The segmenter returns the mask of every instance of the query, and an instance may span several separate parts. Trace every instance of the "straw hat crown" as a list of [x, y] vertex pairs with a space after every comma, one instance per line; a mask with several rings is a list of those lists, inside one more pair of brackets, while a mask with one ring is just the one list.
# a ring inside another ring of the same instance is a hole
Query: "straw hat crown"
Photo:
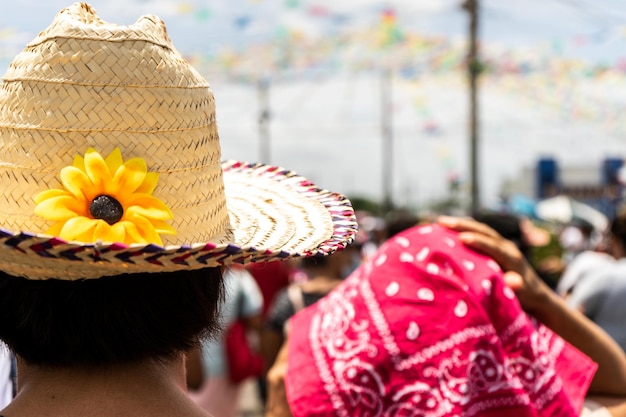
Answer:
[[0, 212], [4, 228], [42, 233], [49, 228], [48, 221], [33, 214], [33, 197], [43, 190], [60, 187], [59, 171], [72, 163], [75, 154], [84, 153], [90, 146], [105, 156], [119, 147], [125, 160], [137, 157], [143, 158], [150, 171], [159, 173], [158, 196], [173, 212], [172, 226], [177, 235], [164, 237], [164, 245], [187, 242], [228, 241], [232, 234], [225, 200], [219, 140], [215, 119], [215, 101], [208, 84], [183, 58], [173, 46], [162, 21], [154, 16], [144, 16], [132, 25], [124, 26], [103, 22], [89, 5], [77, 3], [58, 13], [50, 26], [36, 37], [11, 63], [3, 79], [0, 95]]
[[323, 189], [293, 172], [279, 167], [238, 161], [222, 161], [215, 115], [215, 100], [207, 82], [188, 64], [173, 46], [162, 21], [150, 14], [127, 26], [103, 22], [89, 5], [77, 3], [59, 12], [50, 26], [40, 34], [11, 62], [0, 89], [0, 271], [31, 279], [86, 279], [140, 272], [161, 272], [309, 256], [325, 256], [350, 244], [357, 229], [351, 202], [342, 195]]

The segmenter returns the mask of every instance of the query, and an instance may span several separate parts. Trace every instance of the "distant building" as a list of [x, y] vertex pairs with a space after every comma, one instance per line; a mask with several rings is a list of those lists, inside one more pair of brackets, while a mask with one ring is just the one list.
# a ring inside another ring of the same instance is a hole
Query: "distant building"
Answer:
[[620, 158], [607, 158], [595, 165], [575, 166], [561, 166], [555, 158], [540, 158], [534, 167], [527, 167], [522, 170], [519, 177], [508, 181], [505, 186], [507, 196], [522, 195], [538, 200], [552, 197], [558, 195], [566, 195], [592, 206], [603, 212], [610, 218], [614, 217], [619, 206], [622, 202], [622, 194], [624, 185], [620, 179], [620, 171], [624, 166], [624, 160]]

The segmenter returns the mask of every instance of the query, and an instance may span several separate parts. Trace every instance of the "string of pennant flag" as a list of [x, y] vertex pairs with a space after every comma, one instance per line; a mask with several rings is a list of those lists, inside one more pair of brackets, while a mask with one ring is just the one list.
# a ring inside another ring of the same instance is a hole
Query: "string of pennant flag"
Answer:
[[[253, 83], [270, 78], [276, 81], [341, 70], [357, 72], [378, 71], [383, 67], [391, 68], [395, 77], [406, 80], [418, 80], [426, 76], [442, 76], [465, 71], [467, 48], [465, 41], [419, 33], [406, 24], [402, 10], [388, 7], [372, 7], [350, 13], [336, 11], [326, 6], [303, 0], [283, 0], [279, 7], [284, 11], [299, 14], [318, 23], [324, 22], [342, 30], [336, 30], [325, 36], [312, 36], [296, 25], [287, 25], [277, 20], [272, 36], [251, 44], [225, 45], [213, 51], [200, 50], [183, 52], [192, 64], [212, 79], [223, 77], [232, 81]], [[612, 133], [626, 133], [626, 124], [621, 116], [626, 108], [626, 56], [606, 64], [563, 57], [562, 52], [565, 45], [585, 48], [626, 38], [626, 25], [589, 33], [577, 35], [570, 39], [557, 39], [523, 50], [488, 44], [481, 44], [481, 82], [552, 109], [564, 118], [578, 119], [582, 118], [602, 122]], [[189, 1], [177, 3], [176, 13], [182, 17], [207, 26], [218, 20], [222, 20], [221, 11], [206, 4]], [[232, 29], [245, 31], [264, 18], [255, 12], [255, 7], [263, 5], [267, 0], [248, 0], [247, 12], [231, 16]], [[16, 51], [8, 46], [19, 32], [9, 27], [0, 27], [0, 60], [9, 61]], [[369, 13], [369, 26], [351, 25], [355, 19], [363, 20], [363, 13]], [[424, 114], [428, 113], [427, 103], [423, 100], [416, 110]]]

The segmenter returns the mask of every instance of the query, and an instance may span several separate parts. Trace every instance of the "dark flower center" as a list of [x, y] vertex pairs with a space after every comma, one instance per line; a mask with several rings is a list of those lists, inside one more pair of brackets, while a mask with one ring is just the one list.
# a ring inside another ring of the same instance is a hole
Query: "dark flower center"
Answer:
[[91, 203], [89, 208], [91, 216], [96, 219], [102, 219], [111, 225], [118, 222], [122, 218], [124, 211], [122, 205], [113, 197], [106, 195], [98, 195]]

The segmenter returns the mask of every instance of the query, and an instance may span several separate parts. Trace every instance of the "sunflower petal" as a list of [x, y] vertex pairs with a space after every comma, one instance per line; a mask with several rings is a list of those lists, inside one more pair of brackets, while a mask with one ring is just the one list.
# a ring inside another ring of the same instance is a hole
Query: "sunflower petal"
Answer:
[[60, 237], [61, 232], [63, 225], [64, 227], [64, 222], [58, 222], [54, 224], [45, 232], [45, 233], [49, 235]]
[[81, 200], [92, 199], [85, 193], [90, 194], [94, 192], [94, 185], [87, 175], [79, 169], [73, 166], [68, 166], [61, 169], [60, 175], [63, 186], [76, 198]]
[[113, 237], [115, 237], [116, 238], [112, 241], [114, 242], [118, 242], [123, 243], [126, 241], [126, 230], [125, 225], [123, 225], [118, 222], [112, 225], [111, 226], [111, 230], [113, 233]]
[[106, 157], [105, 162], [111, 174], [114, 176], [119, 167], [123, 166], [123, 159], [120, 148], [117, 147]]
[[59, 236], [66, 240], [74, 240], [89, 243], [93, 243], [94, 241], [93, 236], [94, 230], [99, 221], [82, 216], [67, 220], [63, 226]]
[[84, 159], [83, 157], [79, 155], [75, 155], [72, 166], [73, 166], [81, 170], [81, 171], [85, 171], [85, 166]]
[[84, 203], [71, 196], [56, 196], [58, 197], [49, 198], [36, 205], [34, 210], [35, 214], [47, 219], [55, 221], [64, 221], [79, 216], [85, 215], [86, 208]]
[[133, 223], [129, 221], [122, 221], [118, 223], [124, 226], [126, 234], [124, 243], [128, 244], [137, 243], [144, 243], [144, 244], [148, 243], [138, 230], [137, 226]]
[[145, 161], [140, 158], [133, 158], [124, 163], [116, 172], [111, 185], [114, 187], [108, 192], [115, 193], [122, 193], [126, 194], [135, 192], [139, 186], [143, 183], [147, 172], [147, 166]]
[[165, 220], [169, 220], [173, 218], [173, 214], [169, 208], [160, 200], [148, 194], [133, 194], [127, 202], [128, 207], [126, 210], [143, 216], [148, 219]]
[[47, 199], [60, 196], [69, 196], [73, 195], [69, 192], [65, 190], [57, 189], [48, 189], [50, 190], [45, 190], [37, 194], [34, 198], [35, 203], [38, 204]]
[[124, 226], [118, 223], [111, 225], [104, 221], [99, 220], [97, 224], [94, 231], [93, 236], [94, 240], [100, 240], [104, 242], [119, 242], [123, 243], [125, 238], [125, 231]]
[[169, 224], [163, 221], [157, 220], [152, 220], [152, 223], [157, 233], [162, 234], [176, 235], [176, 230]]
[[156, 230], [151, 222], [144, 217], [138, 214], [130, 213], [129, 220], [135, 224], [139, 232], [144, 238], [145, 242], [157, 244], [162, 246], [162, 241]]
[[85, 154], [85, 169], [86, 173], [98, 192], [105, 190], [105, 185], [111, 183], [112, 176], [107, 165], [101, 155], [93, 148], [89, 148]]
[[135, 191], [137, 193], [152, 194], [157, 184], [159, 173], [153, 172], [147, 172], [143, 182]]

